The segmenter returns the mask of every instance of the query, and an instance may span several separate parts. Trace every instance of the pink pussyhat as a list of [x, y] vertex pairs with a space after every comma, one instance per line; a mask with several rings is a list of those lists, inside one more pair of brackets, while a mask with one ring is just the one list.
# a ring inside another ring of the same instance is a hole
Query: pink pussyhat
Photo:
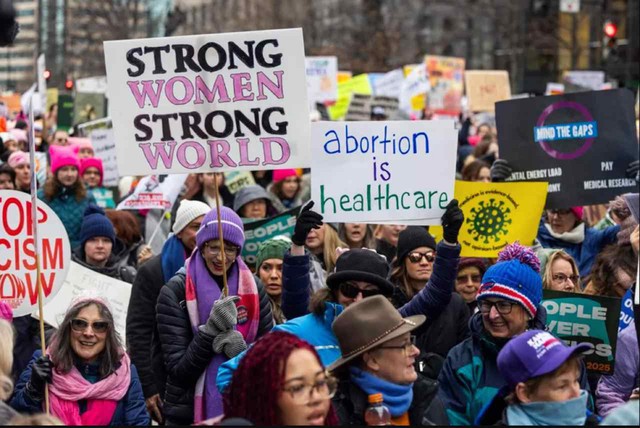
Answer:
[[72, 147], [61, 146], [51, 145], [49, 149], [51, 161], [51, 172], [55, 175], [58, 170], [63, 167], [68, 166], [75, 166], [79, 171], [80, 167], [80, 163], [78, 158]]
[[297, 173], [295, 169], [281, 169], [277, 170], [273, 170], [273, 182], [275, 183], [283, 180], [290, 177], [297, 177]]
[[86, 158], [80, 159], [80, 166], [79, 173], [82, 178], [85, 172], [88, 168], [93, 167], [97, 168], [100, 174], [99, 186], [102, 186], [104, 172], [103, 171], [103, 163], [101, 159], [93, 157]]
[[69, 145], [73, 148], [74, 151], [77, 155], [83, 148], [87, 148], [91, 150], [93, 156], [95, 153], [90, 138], [70, 137], [69, 136], [68, 141]]
[[9, 322], [12, 322], [13, 318], [13, 311], [10, 305], [3, 301], [0, 301], [0, 319], [5, 320]]
[[582, 221], [583, 219], [583, 212], [584, 210], [582, 206], [578, 206], [570, 208], [570, 211], [576, 216], [578, 220]]

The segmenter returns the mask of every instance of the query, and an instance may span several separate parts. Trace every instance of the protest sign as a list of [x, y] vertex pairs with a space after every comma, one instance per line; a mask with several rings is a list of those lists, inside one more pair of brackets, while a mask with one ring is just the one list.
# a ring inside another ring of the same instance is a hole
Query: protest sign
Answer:
[[68, 131], [74, 123], [74, 119], [73, 115], [74, 111], [74, 100], [72, 95], [64, 94], [59, 94], [58, 99], [58, 107], [57, 126], [57, 130]]
[[571, 346], [581, 343], [586, 343], [592, 348], [585, 353], [585, 361], [587, 370], [594, 373], [610, 374], [614, 372], [615, 357], [620, 309], [620, 299], [616, 298], [548, 290], [543, 290], [543, 297], [542, 304], [547, 312], [547, 325], [550, 333], [562, 339], [566, 344]]
[[565, 90], [565, 85], [561, 83], [553, 82], [548, 82], [546, 86], [545, 94], [546, 96], [551, 95], [559, 95], [564, 94]]
[[95, 157], [102, 159], [104, 172], [103, 181], [103, 186], [108, 187], [113, 187], [118, 185], [119, 176], [118, 172], [117, 161], [116, 145], [114, 133], [112, 128], [104, 128], [102, 129], [95, 129], [90, 132], [90, 138], [94, 149]]
[[398, 99], [384, 96], [374, 96], [358, 94], [353, 94], [350, 102], [345, 120], [350, 121], [354, 121], [371, 120], [371, 115], [375, 107], [379, 107], [383, 110], [385, 115], [389, 118], [393, 117], [398, 110]]
[[333, 56], [325, 57], [305, 57], [305, 64], [308, 99], [312, 106], [317, 102], [323, 103], [328, 102], [334, 102], [337, 98], [337, 86], [338, 82], [337, 77], [338, 70], [337, 61], [337, 57]]
[[251, 222], [244, 224], [245, 236], [245, 241], [242, 252], [242, 256], [245, 262], [251, 266], [255, 265], [259, 244], [273, 238], [279, 236], [292, 237], [295, 227], [296, 219], [301, 207], [297, 207], [270, 218]]
[[161, 177], [155, 175], [147, 176], [141, 179], [132, 194], [119, 203], [116, 209], [121, 210], [155, 209], [170, 210], [179, 194], [188, 174], [172, 174]]
[[[127, 283], [93, 271], [75, 262], [70, 262], [69, 272], [59, 293], [44, 306], [44, 321], [56, 329], [62, 321], [70, 303], [80, 294], [100, 296], [107, 301], [113, 316], [115, 329], [119, 334], [124, 345], [126, 334], [126, 318], [131, 291], [131, 284]], [[37, 319], [38, 315], [36, 311], [32, 316]]]
[[593, 90], [600, 90], [605, 82], [605, 75], [604, 71], [565, 71], [563, 74], [563, 81], [568, 83]]
[[637, 159], [638, 142], [636, 133], [632, 93], [624, 89], [575, 93], [556, 96], [505, 101], [496, 103], [497, 130], [499, 136], [500, 156], [508, 161], [513, 169], [510, 181], [549, 181], [547, 208], [562, 208], [605, 203], [624, 193], [637, 190], [635, 179], [626, 177], [626, 170], [630, 162]]
[[350, 71], [340, 71], [339, 69], [337, 76], [337, 81], [338, 83], [342, 83], [347, 81], [351, 79], [353, 77], [353, 73]]
[[[532, 245], [537, 234], [539, 223], [539, 215], [543, 211], [547, 190], [547, 182], [515, 183], [491, 183], [460, 181], [456, 181], [454, 194], [464, 214], [465, 222], [460, 230], [459, 241], [462, 246], [461, 257], [483, 257], [488, 258], [497, 257], [498, 253], [508, 244], [518, 241], [525, 245]], [[434, 226], [428, 230], [436, 236], [442, 236], [440, 226]]]
[[255, 180], [251, 172], [247, 171], [232, 171], [224, 173], [225, 179], [225, 184], [230, 193], [234, 194], [242, 188], [251, 185], [255, 185]]
[[425, 220], [426, 224], [438, 224], [448, 202], [453, 198], [457, 133], [451, 120], [429, 121], [317, 122], [312, 124], [312, 197], [318, 210], [327, 222], [350, 222], [375, 223], [380, 221]]
[[343, 120], [346, 114], [353, 94], [372, 95], [372, 90], [371, 85], [367, 74], [360, 74], [348, 80], [338, 83], [338, 94], [336, 103], [328, 108], [329, 113], [332, 120]]
[[147, 175], [161, 173], [189, 173], [213, 171], [276, 169], [309, 166], [309, 116], [304, 69], [304, 49], [301, 29], [276, 30], [115, 41], [104, 42], [111, 116], [115, 133], [119, 173], [134, 175]]
[[457, 117], [461, 112], [462, 107], [461, 102], [463, 94], [463, 80], [465, 65], [465, 60], [461, 58], [426, 55], [424, 61], [426, 66], [426, 70], [430, 83], [430, 88], [427, 103], [430, 109], [437, 115]]
[[476, 112], [483, 111], [494, 111], [496, 102], [511, 99], [511, 94], [510, 85], [508, 72], [503, 70], [467, 70], [465, 73], [465, 84], [469, 105], [469, 110]]
[[60, 290], [67, 274], [71, 257], [70, 243], [64, 226], [58, 217], [48, 205], [41, 201], [37, 202], [38, 244], [34, 241], [32, 205], [30, 195], [22, 192], [3, 189], [0, 193], [0, 299], [11, 306], [15, 317], [26, 315], [37, 309], [38, 305], [36, 253], [39, 257], [40, 271], [40, 281], [45, 303], [51, 300]]
[[36, 168], [36, 180], [39, 188], [43, 188], [46, 181], [48, 164], [47, 155], [46, 152], [36, 152], [34, 153]]
[[430, 88], [427, 72], [424, 64], [417, 64], [415, 65], [408, 65], [404, 66], [403, 70], [405, 78], [401, 85], [399, 99], [401, 109], [408, 114], [421, 112], [426, 107], [426, 95]]
[[399, 99], [402, 85], [405, 79], [404, 73], [402, 69], [395, 69], [376, 78], [372, 83], [373, 94], [377, 96], [385, 96]]

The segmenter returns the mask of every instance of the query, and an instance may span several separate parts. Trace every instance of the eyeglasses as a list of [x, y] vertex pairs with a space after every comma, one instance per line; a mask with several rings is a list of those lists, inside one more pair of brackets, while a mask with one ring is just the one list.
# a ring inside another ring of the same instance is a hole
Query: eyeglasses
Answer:
[[405, 357], [409, 355], [412, 352], [413, 348], [416, 344], [416, 336], [411, 334], [409, 342], [404, 343], [403, 345], [392, 346], [386, 345], [388, 346], [379, 346], [376, 348], [381, 349], [402, 349], [405, 355]]
[[[240, 250], [238, 247], [231, 245], [225, 245], [224, 251], [226, 258], [235, 258]], [[215, 257], [219, 256], [221, 252], [220, 246], [213, 246], [209, 244], [205, 244], [203, 247], [205, 251], [206, 251]]]
[[505, 315], [510, 314], [512, 310], [512, 307], [517, 303], [502, 300], [496, 302], [492, 302], [485, 300], [481, 300], [478, 304], [478, 308], [482, 314], [490, 314], [491, 308], [495, 306], [498, 313]]
[[286, 392], [290, 395], [295, 405], [307, 405], [312, 399], [312, 394], [314, 390], [321, 400], [327, 400], [332, 398], [335, 394], [337, 390], [337, 380], [333, 377], [325, 373], [324, 378], [318, 380], [313, 384], [304, 383], [300, 382], [283, 389]]
[[482, 279], [481, 275], [460, 275], [456, 277], [457, 281], [457, 282], [461, 283], [470, 281], [475, 283], [479, 283]]
[[105, 321], [95, 321], [91, 323], [85, 320], [81, 319], [72, 319], [71, 324], [71, 329], [77, 332], [82, 332], [86, 331], [90, 324], [94, 333], [104, 333], [108, 330], [109, 322]]
[[362, 297], [365, 298], [380, 294], [381, 294], [380, 290], [376, 288], [377, 289], [369, 289], [365, 290], [358, 287], [352, 283], [348, 282], [340, 283], [339, 289], [342, 295], [348, 298], [352, 298], [352, 299], [357, 297], [359, 293], [362, 293]]
[[435, 256], [433, 252], [427, 252], [423, 253], [417, 252], [412, 252], [410, 253], [409, 253], [408, 257], [411, 263], [419, 263], [424, 257], [427, 261], [428, 262], [433, 263], [435, 259]]
[[569, 279], [572, 283], [577, 285], [579, 280], [579, 276], [578, 275], [574, 275], [566, 276], [568, 275], [561, 273], [557, 273], [559, 274], [553, 274], [552, 277], [553, 281], [560, 282], [558, 283], [563, 283]]

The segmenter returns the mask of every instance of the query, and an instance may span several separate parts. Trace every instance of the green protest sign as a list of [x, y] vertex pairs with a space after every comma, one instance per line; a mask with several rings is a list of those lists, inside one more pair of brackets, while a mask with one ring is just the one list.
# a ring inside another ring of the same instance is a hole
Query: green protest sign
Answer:
[[242, 256], [246, 264], [252, 267], [254, 266], [259, 244], [277, 236], [285, 236], [290, 238], [294, 231], [297, 216], [301, 207], [297, 207], [282, 213], [277, 216], [244, 224], [245, 234], [245, 242], [242, 253]]
[[224, 173], [225, 179], [225, 183], [230, 193], [234, 194], [242, 188], [247, 186], [256, 184], [252, 174], [250, 171], [230, 171]]
[[595, 296], [548, 290], [543, 290], [543, 299], [542, 304], [547, 311], [547, 326], [550, 332], [563, 340], [569, 345], [575, 345], [579, 343], [585, 343], [590, 345], [591, 349], [585, 353], [585, 361], [587, 370], [594, 373], [613, 374], [621, 303], [621, 299], [601, 296]]
[[58, 98], [58, 112], [57, 129], [65, 131], [69, 130], [73, 124], [74, 104], [74, 100], [73, 96], [66, 94], [60, 94]]

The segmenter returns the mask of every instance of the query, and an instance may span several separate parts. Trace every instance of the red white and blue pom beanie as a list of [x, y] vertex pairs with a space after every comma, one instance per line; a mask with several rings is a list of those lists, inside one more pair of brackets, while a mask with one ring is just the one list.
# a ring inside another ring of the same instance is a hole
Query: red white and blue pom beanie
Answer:
[[487, 298], [498, 298], [512, 301], [521, 305], [533, 319], [536, 315], [538, 306], [542, 299], [542, 280], [540, 274], [540, 261], [532, 250], [517, 243], [506, 246], [499, 254], [498, 263], [488, 268], [482, 279], [482, 283], [477, 293], [476, 300], [480, 301]]
[[[240, 248], [243, 247], [245, 238], [243, 224], [239, 216], [231, 209], [224, 206], [220, 208], [220, 217], [222, 225], [222, 234], [225, 242], [229, 242]], [[201, 251], [204, 244], [209, 241], [219, 239], [217, 215], [217, 209], [212, 209], [206, 214], [196, 235], [196, 240], [197, 246]]]

